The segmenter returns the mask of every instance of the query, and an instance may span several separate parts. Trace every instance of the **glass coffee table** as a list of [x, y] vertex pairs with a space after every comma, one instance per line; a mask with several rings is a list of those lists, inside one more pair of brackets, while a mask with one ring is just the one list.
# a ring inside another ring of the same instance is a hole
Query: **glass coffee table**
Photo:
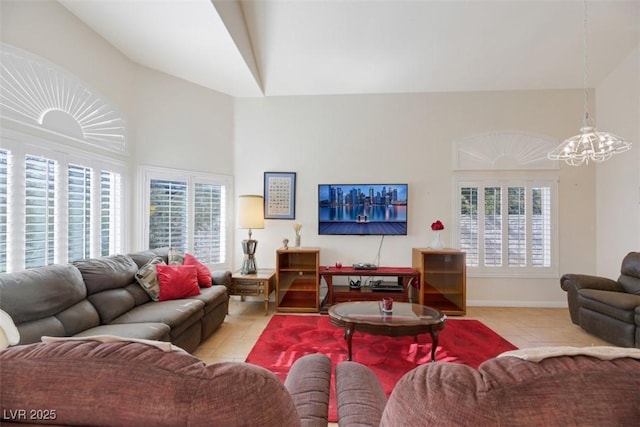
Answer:
[[435, 353], [438, 342], [438, 332], [444, 328], [446, 320], [446, 315], [433, 308], [411, 303], [393, 302], [393, 313], [383, 313], [380, 301], [360, 301], [341, 303], [331, 306], [328, 311], [331, 324], [345, 329], [344, 336], [347, 342], [348, 352], [348, 361], [352, 360], [352, 336], [355, 331], [376, 335], [381, 335], [393, 337], [400, 336], [413, 336], [417, 338], [417, 334], [429, 333], [432, 339], [431, 361], [435, 363]]

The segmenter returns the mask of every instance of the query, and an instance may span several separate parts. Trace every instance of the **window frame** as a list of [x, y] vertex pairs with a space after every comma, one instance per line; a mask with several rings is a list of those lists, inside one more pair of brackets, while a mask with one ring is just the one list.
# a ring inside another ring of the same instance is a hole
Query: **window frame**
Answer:
[[[550, 188], [550, 251], [550, 267], [535, 267], [531, 265], [523, 266], [510, 266], [508, 260], [508, 246], [502, 245], [502, 266], [498, 267], [488, 266], [482, 266], [483, 242], [482, 236], [478, 237], [479, 266], [470, 265], [467, 259], [467, 276], [472, 277], [486, 277], [507, 278], [511, 277], [526, 278], [557, 278], [559, 269], [559, 261], [558, 250], [559, 246], [558, 233], [559, 204], [558, 189], [558, 177], [545, 174], [536, 176], [523, 176], [516, 173], [512, 174], [501, 172], [500, 176], [486, 175], [463, 175], [455, 176], [453, 180], [453, 188], [454, 240], [460, 248], [461, 230], [461, 187], [477, 187], [479, 193], [488, 187], [502, 187], [505, 203], [508, 199], [507, 188], [512, 187], [524, 187], [528, 189], [542, 186]], [[531, 253], [531, 227], [527, 228], [527, 252]], [[502, 222], [502, 230], [506, 230], [509, 222]], [[501, 206], [501, 210], [508, 210], [508, 204]], [[531, 260], [530, 255], [526, 259]]]
[[[128, 176], [125, 162], [123, 156], [115, 155], [111, 157], [85, 149], [74, 139], [33, 128], [19, 130], [15, 129], [4, 129], [0, 143], [0, 148], [8, 150], [13, 162], [22, 162], [23, 166], [13, 166], [24, 173], [24, 162], [27, 155], [43, 157], [57, 162], [56, 184], [58, 188], [55, 195], [54, 250], [54, 264], [63, 264], [69, 262], [68, 255], [68, 165], [79, 165], [88, 167], [98, 172], [105, 170], [116, 173], [120, 176], [120, 186], [117, 197], [117, 202], [120, 213], [118, 228], [112, 236], [117, 240], [114, 253], [126, 252], [128, 248], [127, 231], [126, 225], [129, 214], [126, 205]], [[25, 181], [15, 182], [21, 177], [19, 172], [10, 173], [8, 178], [9, 184], [7, 205], [7, 249], [6, 272], [25, 270], [25, 244], [24, 199]], [[92, 240], [91, 245], [91, 257], [100, 257], [101, 227], [95, 228], [96, 221], [100, 216], [99, 204], [91, 203]]]
[[140, 226], [138, 236], [138, 247], [149, 248], [150, 204], [150, 188], [151, 180], [157, 179], [183, 181], [187, 182], [187, 215], [189, 219], [187, 225], [187, 252], [194, 254], [194, 201], [195, 197], [193, 189], [196, 183], [222, 185], [226, 187], [224, 202], [226, 207], [225, 211], [224, 226], [222, 232], [224, 241], [220, 243], [224, 248], [224, 261], [220, 263], [206, 264], [212, 270], [231, 270], [233, 226], [233, 177], [228, 175], [213, 174], [184, 170], [151, 166], [140, 166], [138, 187], [140, 196], [138, 200], [138, 218], [140, 218]]

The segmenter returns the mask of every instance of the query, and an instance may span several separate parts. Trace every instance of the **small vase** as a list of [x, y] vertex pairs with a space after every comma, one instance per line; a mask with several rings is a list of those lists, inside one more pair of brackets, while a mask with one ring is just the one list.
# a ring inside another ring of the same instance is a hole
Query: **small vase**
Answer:
[[301, 237], [300, 235], [296, 235], [295, 240], [295, 247], [300, 247], [301, 245]]
[[433, 249], [438, 250], [443, 249], [444, 245], [444, 243], [442, 240], [441, 235], [441, 231], [437, 230], [439, 231], [435, 231], [436, 234], [435, 237], [430, 244], [430, 248]]

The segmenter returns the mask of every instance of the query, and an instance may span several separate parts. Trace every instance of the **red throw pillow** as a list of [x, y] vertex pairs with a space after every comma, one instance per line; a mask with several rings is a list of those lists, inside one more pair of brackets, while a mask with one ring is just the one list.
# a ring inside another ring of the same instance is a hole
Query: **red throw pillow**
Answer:
[[196, 267], [197, 273], [197, 279], [199, 286], [204, 288], [212, 286], [212, 281], [210, 269], [199, 261], [192, 255], [187, 252], [184, 257], [184, 265], [192, 265]]
[[160, 284], [159, 301], [163, 301], [183, 298], [200, 294], [200, 290], [197, 280], [196, 266], [186, 265], [156, 265], [157, 275]]

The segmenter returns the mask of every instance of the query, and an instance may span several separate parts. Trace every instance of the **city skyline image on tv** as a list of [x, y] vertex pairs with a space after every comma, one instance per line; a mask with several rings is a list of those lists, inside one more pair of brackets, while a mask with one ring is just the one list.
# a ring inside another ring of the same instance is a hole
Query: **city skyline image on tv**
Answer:
[[407, 235], [407, 218], [408, 184], [320, 184], [318, 188], [318, 214], [319, 222], [318, 231], [320, 235]]

